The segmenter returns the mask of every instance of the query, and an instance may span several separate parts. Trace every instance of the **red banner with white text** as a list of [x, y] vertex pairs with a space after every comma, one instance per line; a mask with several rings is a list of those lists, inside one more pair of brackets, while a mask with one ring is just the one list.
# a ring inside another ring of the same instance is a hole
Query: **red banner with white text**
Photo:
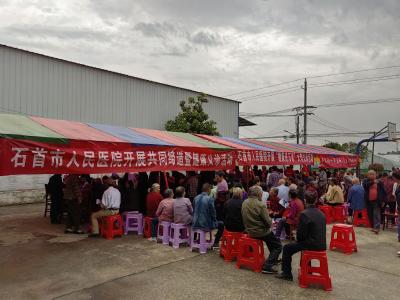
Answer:
[[259, 150], [219, 150], [207, 148], [164, 146], [136, 146], [126, 143], [95, 142], [72, 140], [64, 144], [55, 144], [23, 140], [0, 138], [0, 152], [1, 158], [0, 175], [72, 173], [82, 174], [135, 172], [142, 171], [168, 171], [175, 170], [179, 171], [202, 170], [225, 170], [232, 169], [237, 165], [314, 165], [317, 160], [321, 166], [328, 168], [344, 168], [358, 166], [358, 156], [341, 156], [315, 155], [307, 153], [263, 151]]
[[153, 146], [149, 147], [136, 147], [127, 143], [90, 142], [73, 140], [65, 144], [52, 144], [30, 141], [7, 139], [0, 139], [0, 152], [2, 159], [0, 167], [0, 175], [70, 173], [87, 174], [121, 172], [153, 171], [176, 170], [209, 170], [232, 169], [235, 165], [235, 150], [224, 151], [202, 148]]
[[354, 155], [344, 156], [335, 156], [323, 155], [319, 155], [320, 161], [320, 166], [327, 168], [354, 168], [358, 166], [359, 162], [359, 157]]

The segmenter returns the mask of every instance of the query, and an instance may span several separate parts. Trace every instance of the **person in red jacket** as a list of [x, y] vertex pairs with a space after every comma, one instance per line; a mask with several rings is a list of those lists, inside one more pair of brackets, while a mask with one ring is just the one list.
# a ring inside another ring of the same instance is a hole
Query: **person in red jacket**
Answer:
[[152, 224], [151, 228], [152, 234], [150, 239], [149, 240], [155, 241], [156, 239], [157, 227], [158, 223], [158, 219], [156, 215], [157, 210], [160, 203], [163, 199], [163, 198], [160, 193], [160, 185], [156, 183], [154, 183], [151, 187], [146, 199], [146, 203], [147, 211], [146, 216], [152, 218]]

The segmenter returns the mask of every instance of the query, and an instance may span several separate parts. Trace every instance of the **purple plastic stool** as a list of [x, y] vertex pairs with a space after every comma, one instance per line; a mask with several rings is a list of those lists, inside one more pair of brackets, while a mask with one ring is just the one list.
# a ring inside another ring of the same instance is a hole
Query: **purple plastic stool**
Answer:
[[171, 222], [162, 221], [158, 223], [157, 236], [157, 241], [160, 240], [161, 240], [163, 245], [169, 245], [169, 236], [171, 224]]
[[[205, 254], [207, 251], [207, 249], [211, 249], [213, 244], [213, 240], [211, 231], [207, 231], [201, 230], [200, 229], [194, 230], [192, 228], [191, 237], [191, 241], [190, 246], [191, 244], [191, 250], [192, 252], [194, 248], [198, 248], [200, 253], [201, 254]], [[208, 233], [209, 237], [207, 239], [206, 236]]]
[[124, 222], [124, 234], [127, 235], [129, 231], [133, 231], [138, 233], [139, 236], [143, 235], [143, 215], [137, 211], [133, 211], [129, 212], [124, 212], [123, 215], [125, 221]]
[[172, 243], [173, 248], [179, 248], [180, 244], [185, 243], [189, 244], [190, 246], [190, 226], [188, 225], [181, 224], [175, 223], [171, 223], [169, 239], [169, 242]]

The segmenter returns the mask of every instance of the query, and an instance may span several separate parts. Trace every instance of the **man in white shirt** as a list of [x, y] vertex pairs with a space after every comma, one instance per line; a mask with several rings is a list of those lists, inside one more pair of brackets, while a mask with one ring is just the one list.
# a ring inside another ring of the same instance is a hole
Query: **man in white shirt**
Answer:
[[97, 212], [91, 214], [92, 233], [88, 237], [99, 237], [99, 228], [98, 219], [99, 219], [105, 216], [114, 215], [118, 214], [120, 206], [121, 200], [121, 196], [120, 191], [113, 186], [113, 179], [109, 177], [105, 183], [109, 186], [103, 194], [102, 199], [100, 203], [102, 209]]

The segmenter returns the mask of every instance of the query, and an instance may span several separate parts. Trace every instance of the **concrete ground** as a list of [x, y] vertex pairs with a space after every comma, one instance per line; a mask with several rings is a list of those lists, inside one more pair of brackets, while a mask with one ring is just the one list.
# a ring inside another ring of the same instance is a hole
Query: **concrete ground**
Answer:
[[[357, 228], [356, 233], [359, 252], [351, 255], [345, 255], [339, 252], [328, 251], [330, 272], [333, 284], [333, 292], [328, 292], [313, 288], [303, 289], [297, 286], [297, 282], [286, 282], [276, 279], [272, 276], [255, 273], [248, 270], [237, 270], [234, 263], [225, 263], [216, 252], [210, 252], [204, 255], [190, 252], [188, 248], [175, 249], [148, 241], [135, 235], [126, 236], [109, 241], [102, 239], [89, 239], [85, 236], [63, 235], [63, 225], [49, 225], [49, 219], [42, 216], [43, 205], [25, 205], [0, 208], [0, 299], [153, 299], [262, 299], [266, 298], [277, 299], [372, 299], [381, 298], [386, 300], [399, 299], [400, 259], [396, 254], [400, 247], [394, 230], [388, 230], [377, 236], [363, 228]], [[299, 263], [299, 256], [294, 256], [293, 267], [296, 275]]]

